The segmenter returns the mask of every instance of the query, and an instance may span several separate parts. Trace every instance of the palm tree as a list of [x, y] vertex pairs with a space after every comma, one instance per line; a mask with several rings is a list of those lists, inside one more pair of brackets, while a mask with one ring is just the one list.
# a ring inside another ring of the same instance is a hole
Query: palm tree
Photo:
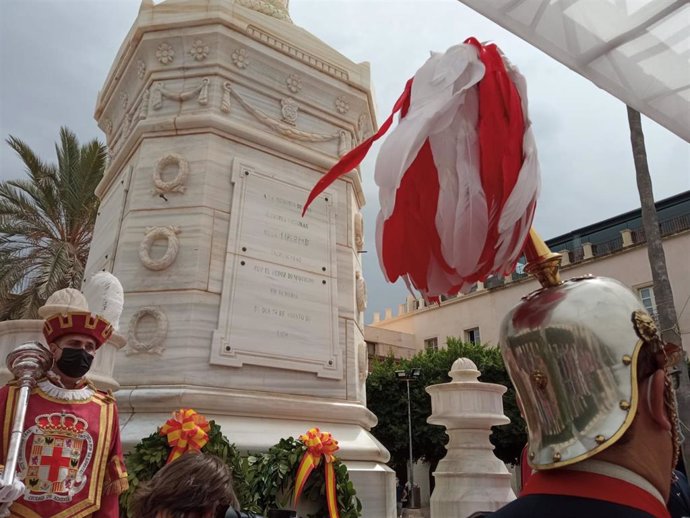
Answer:
[[[657, 306], [656, 311], [662, 339], [673, 344], [682, 345], [671, 285], [668, 275], [658, 219], [654, 199], [651, 179], [649, 171], [644, 136], [641, 124], [641, 117], [639, 112], [629, 106], [627, 108], [636, 176], [641, 206], [642, 223], [647, 244], [648, 256], [652, 274], [653, 289]], [[690, 382], [688, 378], [687, 365], [684, 358], [677, 367], [680, 371], [678, 383], [677, 395], [679, 416], [682, 423], [690, 423]], [[690, 465], [690, 447], [686, 444], [683, 449], [683, 454], [685, 466]]]
[[95, 139], [81, 146], [75, 134], [64, 126], [60, 131], [60, 143], [56, 145], [57, 165], [43, 162], [21, 139], [10, 136], [6, 141], [24, 163], [29, 178], [0, 182], [0, 320], [23, 318], [37, 318], [37, 310], [54, 291], [68, 287], [80, 288], [83, 277], [99, 203], [94, 191], [103, 175], [106, 161], [106, 147]]

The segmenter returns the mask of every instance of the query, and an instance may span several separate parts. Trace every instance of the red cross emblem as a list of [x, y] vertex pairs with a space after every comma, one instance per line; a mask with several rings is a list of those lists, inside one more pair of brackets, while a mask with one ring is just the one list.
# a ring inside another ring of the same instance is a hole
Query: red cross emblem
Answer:
[[25, 500], [41, 501], [49, 499], [59, 501], [69, 501], [86, 486], [87, 479], [85, 473], [93, 455], [93, 439], [85, 429], [89, 426], [84, 420], [66, 412], [41, 415], [35, 418], [36, 425], [26, 429], [22, 435], [23, 447], [20, 451], [18, 462], [22, 478], [28, 490]]
[[60, 469], [65, 468], [69, 469], [71, 461], [69, 455], [71, 452], [71, 448], [67, 449], [67, 457], [63, 452], [63, 447], [52, 447], [52, 454], [48, 456], [44, 455], [41, 457], [40, 462], [41, 466], [49, 466], [49, 470], [47, 479], [51, 481], [60, 481], [64, 479], [64, 476], [60, 477]]

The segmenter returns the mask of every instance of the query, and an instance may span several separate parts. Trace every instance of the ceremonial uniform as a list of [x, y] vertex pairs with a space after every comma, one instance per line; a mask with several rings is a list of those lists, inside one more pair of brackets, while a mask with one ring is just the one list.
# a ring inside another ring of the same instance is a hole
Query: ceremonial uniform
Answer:
[[[88, 385], [72, 390], [59, 387], [47, 379], [42, 379], [32, 391], [29, 400], [18, 462], [18, 476], [26, 486], [25, 494], [11, 506], [11, 517], [34, 518], [114, 518], [119, 515], [118, 496], [128, 485], [120, 446], [117, 410], [113, 397]], [[3, 464], [7, 454], [9, 433], [13, 417], [14, 402], [18, 391], [16, 386], [9, 384], [0, 389], [0, 414], [3, 420], [0, 442]]]
[[660, 493], [645, 480], [624, 468], [600, 461], [585, 461], [568, 469], [533, 473], [519, 498], [488, 517], [494, 518], [671, 518]]

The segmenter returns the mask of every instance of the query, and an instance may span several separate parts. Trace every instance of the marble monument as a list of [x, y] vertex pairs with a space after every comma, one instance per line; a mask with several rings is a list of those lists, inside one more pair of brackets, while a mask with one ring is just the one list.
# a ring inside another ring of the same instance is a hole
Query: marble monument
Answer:
[[310, 188], [338, 158], [372, 133], [376, 124], [368, 63], [354, 63], [290, 21], [287, 0], [167, 0], [158, 4], [145, 0], [114, 61], [98, 98], [95, 116], [107, 139], [110, 161], [97, 193], [101, 200], [86, 276], [101, 270], [113, 271], [125, 288], [125, 306], [120, 325], [128, 344], [118, 354], [114, 373], [125, 448], [154, 431], [177, 408], [190, 407], [219, 422], [225, 434], [244, 451], [263, 451], [283, 437], [300, 435], [313, 425], [334, 433], [368, 518], [395, 517], [394, 474], [385, 464], [390, 454], [368, 431], [377, 419], [366, 407], [367, 352], [363, 336], [362, 312], [367, 300], [360, 256], [363, 245], [361, 210], [364, 200], [359, 171], [352, 171], [320, 196], [303, 219], [300, 214]]

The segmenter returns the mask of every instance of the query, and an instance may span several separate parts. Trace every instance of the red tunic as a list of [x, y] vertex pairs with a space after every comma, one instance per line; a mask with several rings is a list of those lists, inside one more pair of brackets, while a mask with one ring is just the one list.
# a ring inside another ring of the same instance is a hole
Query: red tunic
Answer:
[[[45, 379], [30, 394], [18, 463], [18, 476], [26, 486], [26, 493], [11, 506], [11, 517], [32, 518], [113, 518], [119, 516], [118, 495], [127, 488], [127, 476], [122, 456], [116, 403], [111, 396], [87, 386], [81, 389], [69, 390], [57, 387]], [[6, 459], [15, 402], [19, 389], [11, 383], [0, 389], [0, 415], [2, 419], [2, 429], [0, 435], [0, 448], [3, 466]]]

